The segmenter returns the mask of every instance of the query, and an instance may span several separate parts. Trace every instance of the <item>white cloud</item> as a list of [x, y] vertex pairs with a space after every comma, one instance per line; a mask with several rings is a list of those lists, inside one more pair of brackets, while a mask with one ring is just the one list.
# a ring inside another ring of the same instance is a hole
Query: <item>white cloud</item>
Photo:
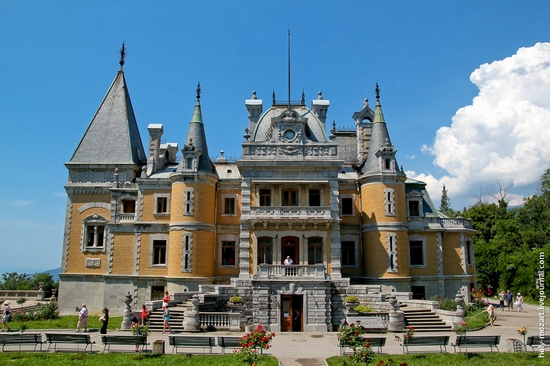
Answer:
[[465, 197], [480, 196], [480, 189], [499, 184], [504, 187], [512, 186], [507, 196], [511, 205], [521, 203], [522, 196], [513, 193], [513, 189], [538, 182], [542, 174], [550, 165], [550, 43], [538, 43], [532, 47], [520, 48], [515, 55], [487, 64], [483, 64], [471, 74], [470, 79], [479, 89], [479, 93], [473, 100], [472, 104], [459, 109], [453, 117], [451, 126], [441, 127], [437, 132], [433, 146], [423, 146], [421, 150], [434, 156], [434, 164], [446, 170], [448, 175], [438, 179], [432, 176], [421, 175], [411, 172], [410, 177], [426, 181], [434, 200], [439, 200], [443, 183], [453, 195]]
[[30, 205], [36, 203], [36, 201], [24, 200], [7, 200], [2, 202], [6, 205], [13, 206], [25, 206]]

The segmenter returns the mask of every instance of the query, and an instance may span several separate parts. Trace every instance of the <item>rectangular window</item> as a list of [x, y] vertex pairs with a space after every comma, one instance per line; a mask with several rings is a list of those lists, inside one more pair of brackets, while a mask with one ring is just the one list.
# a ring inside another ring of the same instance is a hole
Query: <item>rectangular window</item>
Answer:
[[154, 240], [153, 243], [153, 257], [152, 264], [155, 265], [165, 265], [166, 263], [166, 240]]
[[104, 247], [105, 229], [105, 225], [95, 224], [88, 224], [86, 227], [86, 248], [97, 248]]
[[321, 197], [320, 190], [318, 189], [310, 189], [309, 192], [309, 206], [314, 206], [316, 207], [321, 206]]
[[194, 190], [191, 188], [189, 188], [184, 190], [184, 215], [193, 215], [194, 205]]
[[392, 189], [385, 189], [384, 192], [385, 207], [386, 215], [391, 216], [395, 215], [394, 198], [394, 190]]
[[420, 216], [420, 211], [419, 207], [420, 202], [415, 200], [412, 200], [408, 202], [409, 212], [409, 216], [414, 217], [416, 217]]
[[260, 206], [271, 206], [271, 190], [269, 189], [260, 189]]
[[121, 201], [121, 213], [135, 213], [135, 200], [131, 199], [125, 199]]
[[156, 213], [167, 213], [168, 207], [168, 197], [157, 197], [156, 204]]
[[187, 157], [186, 160], [186, 169], [189, 170], [193, 170], [193, 159], [194, 161], [193, 157]]
[[283, 197], [282, 205], [285, 206], [297, 206], [298, 204], [298, 191], [295, 189], [284, 189], [282, 192], [282, 199]]
[[423, 241], [409, 241], [409, 247], [410, 265], [413, 266], [424, 266], [424, 254]]
[[229, 198], [224, 198], [224, 214], [235, 214], [235, 198], [233, 197]]
[[258, 253], [257, 264], [273, 264], [273, 239], [270, 237], [259, 237], [258, 240]]
[[308, 264], [312, 265], [314, 264], [323, 263], [322, 242], [322, 238], [316, 237], [311, 237], [313, 238], [308, 238]]
[[386, 234], [386, 248], [388, 255], [388, 268], [387, 272], [397, 272], [397, 260], [396, 239], [396, 235], [392, 233], [393, 234]]
[[343, 266], [354, 266], [355, 264], [355, 242], [353, 241], [342, 241], [341, 246], [341, 262]]
[[182, 240], [183, 238], [183, 244], [182, 265], [182, 271], [185, 272], [191, 272], [191, 265], [192, 243], [192, 239], [191, 234], [184, 234]]
[[235, 250], [235, 241], [223, 241], [222, 244], [222, 265], [225, 266], [235, 266], [236, 259], [235, 256], [236, 251]]
[[347, 197], [343, 197], [341, 200], [341, 205], [342, 205], [341, 209], [342, 211], [342, 215], [353, 215], [353, 198]]
[[391, 159], [387, 158], [385, 160], [385, 170], [390, 170], [391, 168]]

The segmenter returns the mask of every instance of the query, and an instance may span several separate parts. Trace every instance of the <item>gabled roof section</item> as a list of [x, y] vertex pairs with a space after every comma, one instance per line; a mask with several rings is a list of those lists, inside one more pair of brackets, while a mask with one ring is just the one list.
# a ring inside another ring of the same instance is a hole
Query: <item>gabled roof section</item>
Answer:
[[145, 163], [146, 157], [123, 72], [122, 65], [108, 91], [68, 164], [130, 164], [141, 165]]

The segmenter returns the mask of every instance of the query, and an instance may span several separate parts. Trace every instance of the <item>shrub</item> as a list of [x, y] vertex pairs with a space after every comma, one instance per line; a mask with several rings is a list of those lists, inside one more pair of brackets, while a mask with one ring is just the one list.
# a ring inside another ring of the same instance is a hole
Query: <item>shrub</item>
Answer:
[[243, 301], [242, 297], [238, 296], [233, 296], [229, 298], [229, 302], [234, 303], [242, 303]]
[[354, 310], [361, 314], [367, 313], [374, 312], [374, 309], [370, 306], [364, 307], [366, 306], [360, 305], [356, 307], [355, 306]]
[[258, 358], [258, 349], [265, 350], [269, 349], [271, 346], [271, 341], [275, 334], [276, 333], [269, 333], [259, 324], [256, 329], [244, 335], [240, 340], [241, 348], [235, 351], [236, 357], [242, 361], [251, 365], [257, 364]]
[[362, 336], [365, 332], [365, 328], [360, 324], [360, 320], [355, 323], [350, 323], [344, 322], [341, 326], [338, 335], [338, 339], [342, 345], [346, 346], [353, 349], [360, 347], [364, 344], [365, 340]]
[[344, 301], [346, 302], [344, 303], [358, 303], [359, 301], [357, 296], [346, 296]]

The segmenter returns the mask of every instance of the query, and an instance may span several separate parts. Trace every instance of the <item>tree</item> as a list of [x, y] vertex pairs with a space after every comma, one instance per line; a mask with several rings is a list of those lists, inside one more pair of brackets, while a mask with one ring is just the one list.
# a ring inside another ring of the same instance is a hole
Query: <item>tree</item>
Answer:
[[449, 196], [445, 185], [443, 185], [441, 199], [439, 210], [439, 211], [447, 216], [452, 217], [456, 217], [461, 216], [461, 212], [455, 210], [451, 208], [451, 201]]
[[31, 290], [32, 286], [30, 283], [30, 275], [26, 274], [27, 273], [19, 274], [16, 272], [9, 273], [3, 273], [1, 277], [0, 285], [0, 289], [7, 290]]

